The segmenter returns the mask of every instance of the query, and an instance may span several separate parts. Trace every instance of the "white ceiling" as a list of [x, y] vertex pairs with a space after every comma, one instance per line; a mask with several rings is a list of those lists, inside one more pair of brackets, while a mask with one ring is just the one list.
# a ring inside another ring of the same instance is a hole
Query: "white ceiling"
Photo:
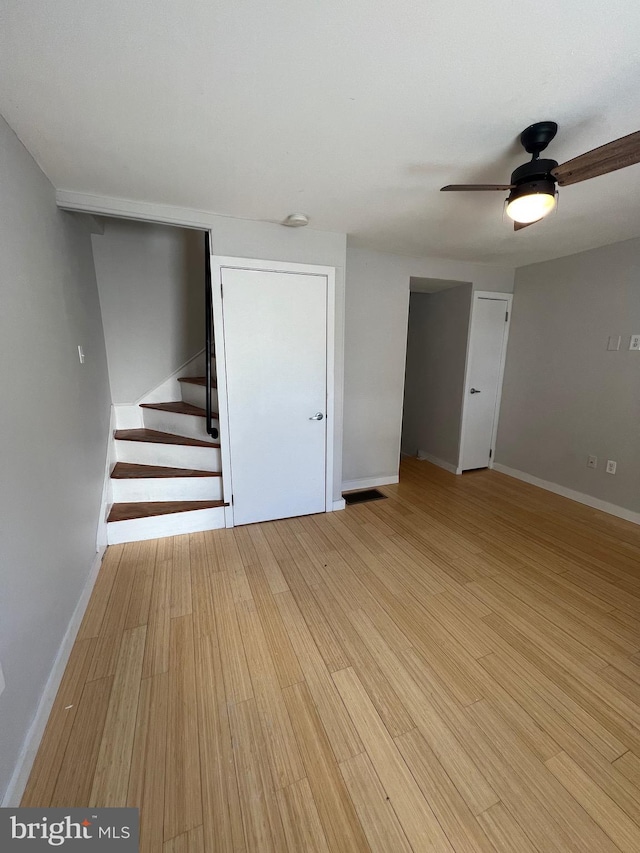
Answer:
[[502, 197], [499, 193], [439, 194], [439, 187], [449, 182], [507, 182], [512, 169], [529, 158], [515, 141], [523, 127], [541, 118], [558, 121], [561, 131], [546, 154], [560, 161], [640, 128], [640, 3], [633, 0], [363, 0], [59, 0], [0, 0], [0, 109], [57, 188], [202, 209], [238, 217], [278, 221], [293, 210], [308, 213], [315, 228], [349, 233], [351, 244], [400, 253], [520, 265], [640, 235], [640, 165], [561, 190], [558, 214], [516, 234], [502, 215]]

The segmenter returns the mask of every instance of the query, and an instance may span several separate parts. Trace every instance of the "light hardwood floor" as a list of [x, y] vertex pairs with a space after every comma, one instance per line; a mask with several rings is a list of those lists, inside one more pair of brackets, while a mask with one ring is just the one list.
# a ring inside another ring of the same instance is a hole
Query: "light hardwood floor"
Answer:
[[136, 806], [141, 808], [142, 850], [150, 853], [358, 851], [381, 853], [607, 853], [640, 851], [640, 528], [491, 471], [454, 476], [425, 462], [403, 462], [400, 485], [382, 488], [389, 499], [351, 507], [342, 512], [109, 548], [65, 674], [24, 798], [24, 806]]

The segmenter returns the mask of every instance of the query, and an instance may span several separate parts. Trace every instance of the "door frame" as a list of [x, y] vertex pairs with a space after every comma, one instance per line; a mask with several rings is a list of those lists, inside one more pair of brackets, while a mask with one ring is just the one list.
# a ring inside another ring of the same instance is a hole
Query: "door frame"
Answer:
[[513, 294], [509, 293], [477, 290], [472, 292], [472, 301], [469, 322], [462, 404], [462, 412], [459, 445], [459, 452], [456, 473], [461, 475], [467, 416], [468, 411], [467, 407], [470, 379], [470, 367], [472, 351], [474, 324], [474, 319], [477, 315], [476, 307], [480, 299], [488, 299], [506, 301], [508, 317], [505, 323], [505, 329], [499, 369], [498, 384], [494, 414], [490, 451], [489, 468], [493, 469], [495, 461], [495, 450], [500, 410], [502, 390], [510, 325], [512, 317], [512, 310]]
[[230, 451], [229, 421], [222, 285], [222, 270], [234, 269], [282, 273], [293, 273], [326, 277], [327, 283], [326, 360], [326, 429], [325, 458], [325, 513], [334, 510], [333, 488], [335, 409], [335, 386], [336, 382], [335, 361], [335, 321], [336, 317], [335, 290], [336, 271], [334, 267], [296, 263], [211, 255], [211, 277], [213, 312], [213, 324], [216, 355], [216, 365], [222, 470], [223, 494], [230, 505], [225, 508], [225, 527], [234, 527], [233, 486], [233, 476]]

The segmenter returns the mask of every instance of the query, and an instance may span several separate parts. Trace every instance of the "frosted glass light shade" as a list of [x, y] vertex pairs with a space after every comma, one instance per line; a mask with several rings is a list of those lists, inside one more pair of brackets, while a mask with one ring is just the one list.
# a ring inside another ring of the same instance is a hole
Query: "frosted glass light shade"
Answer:
[[556, 202], [556, 197], [554, 193], [540, 192], [521, 195], [508, 202], [506, 210], [508, 216], [516, 222], [526, 224], [535, 222], [549, 214], [555, 208]]

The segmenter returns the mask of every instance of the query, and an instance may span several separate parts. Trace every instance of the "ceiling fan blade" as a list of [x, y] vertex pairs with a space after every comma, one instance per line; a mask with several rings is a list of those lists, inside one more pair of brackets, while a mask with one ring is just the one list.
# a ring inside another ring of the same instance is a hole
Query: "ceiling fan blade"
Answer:
[[442, 187], [440, 191], [507, 191], [513, 188], [513, 185], [479, 184], [477, 185], [449, 185]]
[[640, 162], [640, 130], [599, 147], [553, 168], [551, 172], [561, 186], [569, 185], [596, 177]]

